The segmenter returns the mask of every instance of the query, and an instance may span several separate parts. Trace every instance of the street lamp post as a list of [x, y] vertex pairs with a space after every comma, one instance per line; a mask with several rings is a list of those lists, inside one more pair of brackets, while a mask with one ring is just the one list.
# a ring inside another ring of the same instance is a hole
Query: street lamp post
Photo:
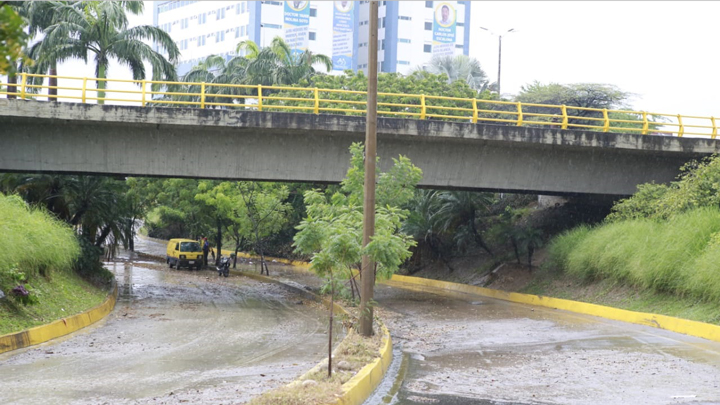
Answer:
[[501, 96], [501, 65], [502, 43], [502, 36], [506, 34], [511, 32], [515, 32], [514, 27], [501, 34], [497, 34], [487, 28], [483, 27], [478, 27], [481, 29], [487, 31], [492, 35], [498, 35], [498, 67], [497, 82], [497, 86], [498, 98], [502, 97]]

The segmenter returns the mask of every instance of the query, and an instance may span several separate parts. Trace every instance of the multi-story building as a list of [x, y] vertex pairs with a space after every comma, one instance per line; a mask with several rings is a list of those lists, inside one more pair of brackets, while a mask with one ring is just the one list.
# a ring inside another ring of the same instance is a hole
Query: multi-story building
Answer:
[[[205, 57], [213, 54], [231, 57], [235, 55], [238, 42], [249, 39], [261, 46], [267, 46], [277, 35], [289, 42], [294, 38], [297, 47], [334, 57], [334, 72], [338, 73], [345, 69], [367, 71], [367, 60], [369, 1], [346, 2], [332, 1], [288, 2], [272, 1], [155, 1], [153, 20], [154, 25], [163, 28], [175, 40], [182, 54], [178, 73], [183, 74]], [[378, 59], [380, 71], [405, 73], [428, 62], [434, 54], [469, 54], [470, 1], [382, 1], [379, 8]]]

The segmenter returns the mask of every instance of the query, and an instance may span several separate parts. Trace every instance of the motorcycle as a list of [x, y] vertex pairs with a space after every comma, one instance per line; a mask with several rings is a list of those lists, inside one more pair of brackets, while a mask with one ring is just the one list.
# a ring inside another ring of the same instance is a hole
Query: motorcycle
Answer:
[[223, 276], [228, 277], [229, 275], [230, 257], [221, 257], [220, 259], [219, 266], [217, 266], [218, 276]]

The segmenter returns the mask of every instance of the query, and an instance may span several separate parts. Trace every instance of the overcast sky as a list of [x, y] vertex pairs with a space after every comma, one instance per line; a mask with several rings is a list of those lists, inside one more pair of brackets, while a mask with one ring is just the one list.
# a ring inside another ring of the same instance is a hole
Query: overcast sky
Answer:
[[719, 49], [716, 42], [719, 38], [720, 2], [714, 1], [605, 1], [601, 2], [579, 1], [473, 1], [470, 56], [477, 57], [493, 82], [497, 78], [498, 38], [477, 28], [482, 26], [499, 33], [512, 29], [518, 31], [503, 35], [501, 85], [503, 93], [517, 94], [522, 85], [537, 80], [541, 82], [574, 83], [587, 82], [612, 84], [636, 95], [631, 101], [631, 108], [660, 113], [711, 116], [720, 116]]
[[[492, 81], [497, 79], [498, 37], [477, 28], [482, 26], [499, 33], [512, 29], [516, 31], [503, 36], [501, 85], [504, 95], [515, 95], [524, 84], [537, 80], [541, 82], [574, 83], [587, 82], [612, 84], [635, 95], [630, 101], [630, 108], [660, 113], [711, 116], [720, 116], [720, 82], [718, 78], [718, 20], [720, 16], [720, 1], [691, 1], [599, 1], [473, 1], [470, 54], [478, 59]], [[93, 75], [93, 69], [74, 62], [71, 67], [62, 69], [60, 74]], [[152, 24], [152, 2], [145, 2], [145, 16], [131, 18], [132, 24]], [[111, 77], [129, 78], [129, 72], [119, 72], [118, 67], [111, 67]]]

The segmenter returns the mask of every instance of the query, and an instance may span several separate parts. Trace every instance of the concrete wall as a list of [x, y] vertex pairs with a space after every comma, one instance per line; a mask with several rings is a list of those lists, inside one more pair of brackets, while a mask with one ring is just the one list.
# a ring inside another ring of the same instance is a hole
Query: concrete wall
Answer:
[[[344, 176], [349, 164], [349, 144], [364, 140], [365, 117], [175, 108], [149, 108], [58, 103], [1, 99], [0, 104], [0, 171], [79, 173], [208, 178], [245, 180], [339, 182]], [[406, 155], [425, 172], [422, 187], [516, 191], [555, 195], [579, 193], [588, 194], [624, 195], [633, 193], [637, 184], [650, 181], [667, 182], [675, 178], [679, 166], [688, 160], [720, 151], [716, 140], [589, 132], [445, 122], [381, 118], [378, 123], [378, 148], [382, 167], [386, 168], [398, 154]]]

